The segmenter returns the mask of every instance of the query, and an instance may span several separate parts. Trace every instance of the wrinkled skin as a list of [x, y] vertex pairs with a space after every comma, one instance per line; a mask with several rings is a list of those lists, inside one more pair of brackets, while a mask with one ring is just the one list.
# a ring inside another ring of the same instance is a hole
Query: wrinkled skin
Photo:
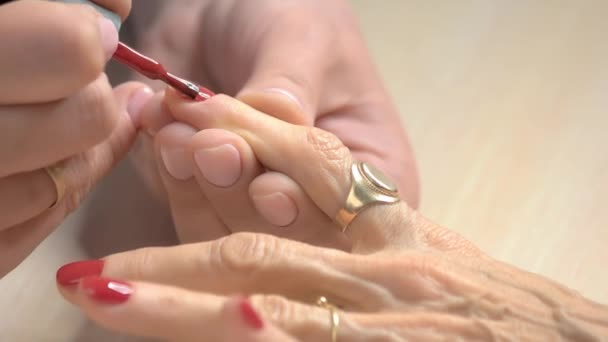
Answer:
[[[147, 336], [176, 341], [222, 340], [282, 341], [292, 339], [304, 341], [329, 341], [329, 315], [327, 310], [314, 305], [316, 298], [321, 295], [340, 308], [339, 341], [478, 340], [552, 341], [557, 340], [598, 341], [608, 339], [608, 308], [586, 299], [575, 292], [549, 280], [492, 259], [460, 236], [427, 220], [403, 202], [391, 205], [378, 205], [366, 209], [351, 224], [345, 234], [352, 244], [351, 253], [311, 245], [260, 233], [238, 233], [212, 241], [165, 248], [149, 248], [108, 256], [101, 274], [88, 274], [86, 279], [116, 279], [127, 282], [132, 292], [127, 300], [119, 304], [99, 303], [84, 280], [80, 286], [60, 287], [61, 293], [94, 320], [107, 328], [139, 336]], [[354, 157], [335, 136], [319, 129], [293, 125], [266, 115], [223, 94], [203, 103], [186, 102], [170, 91], [165, 98], [167, 110], [173, 118], [195, 129], [186, 146], [195, 170], [194, 156], [207, 142], [209, 130], [218, 130], [241, 137], [265, 167], [284, 174], [301, 186], [301, 191], [320, 211], [308, 213], [319, 227], [338, 232], [331, 223], [350, 186], [349, 167]], [[245, 294], [265, 323], [264, 328], [256, 330], [244, 324], [234, 306], [236, 294]]]

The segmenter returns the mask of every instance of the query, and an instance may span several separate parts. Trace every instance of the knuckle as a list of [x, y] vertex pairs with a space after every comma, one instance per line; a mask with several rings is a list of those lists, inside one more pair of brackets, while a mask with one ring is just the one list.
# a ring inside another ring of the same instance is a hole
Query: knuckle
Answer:
[[337, 136], [327, 131], [314, 127], [306, 127], [306, 143], [312, 148], [314, 153], [318, 154], [320, 157], [321, 168], [333, 175], [340, 174], [349, 170], [351, 162], [351, 155], [349, 150]]
[[106, 268], [111, 273], [110, 276], [119, 277], [126, 277], [130, 279], [139, 280], [145, 279], [150, 276], [149, 271], [154, 269], [154, 257], [157, 248], [148, 247], [146, 248], [141, 248], [130, 252], [126, 255], [118, 255], [114, 257], [109, 257], [106, 263]]
[[250, 297], [250, 300], [255, 309], [265, 318], [280, 327], [286, 327], [290, 322], [301, 321], [301, 316], [298, 315], [296, 311], [296, 305], [284, 297], [277, 295], [262, 295], [258, 294]]
[[95, 144], [110, 136], [117, 124], [119, 117], [114, 98], [112, 89], [106, 77], [104, 76], [89, 84], [79, 95], [77, 101], [77, 113], [75, 113], [79, 119], [82, 130], [83, 139], [88, 140], [92, 143]]
[[[443, 264], [440, 258], [429, 252], [423, 252], [413, 251], [400, 258], [387, 258], [378, 263], [377, 268], [378, 274], [386, 274], [393, 273], [396, 268], [404, 271], [395, 275], [391, 282], [386, 284], [388, 290], [392, 292], [393, 296], [407, 300], [415, 300], [436, 299], [445, 295], [444, 282], [448, 275], [442, 271]], [[403, 292], [403, 288], [417, 289], [417, 291]]]
[[227, 272], [231, 274], [236, 274], [240, 276], [249, 276], [256, 271], [262, 270], [279, 255], [278, 251], [278, 239], [272, 236], [252, 233], [237, 233], [222, 239], [215, 242], [211, 249], [211, 258], [212, 266], [220, 272]]

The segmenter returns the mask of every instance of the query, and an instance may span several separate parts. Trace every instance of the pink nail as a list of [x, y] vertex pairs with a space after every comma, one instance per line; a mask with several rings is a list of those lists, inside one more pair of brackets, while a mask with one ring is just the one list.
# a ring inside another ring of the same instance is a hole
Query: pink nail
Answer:
[[106, 61], [110, 59], [116, 50], [118, 44], [119, 38], [117, 30], [113, 23], [108, 19], [102, 16], [99, 16], [98, 21], [99, 28], [102, 40], [102, 45], [105, 53]]

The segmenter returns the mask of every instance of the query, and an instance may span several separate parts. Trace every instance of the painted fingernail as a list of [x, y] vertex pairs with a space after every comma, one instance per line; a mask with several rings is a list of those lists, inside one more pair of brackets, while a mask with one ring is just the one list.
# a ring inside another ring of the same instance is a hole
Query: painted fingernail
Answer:
[[137, 90], [133, 93], [129, 99], [127, 106], [127, 112], [135, 126], [138, 127], [140, 126], [140, 114], [142, 109], [147, 102], [154, 96], [153, 90], [147, 87], [144, 87]]
[[81, 279], [81, 289], [92, 299], [98, 302], [106, 304], [118, 304], [126, 302], [130, 297], [133, 292], [132, 286], [125, 282], [96, 276], [89, 277]]
[[201, 149], [196, 151], [194, 157], [196, 163], [202, 174], [207, 181], [212, 184], [219, 187], [228, 187], [234, 184], [240, 177], [242, 170], [240, 154], [236, 147], [230, 144], [223, 144], [223, 145]]
[[253, 196], [253, 203], [259, 213], [270, 223], [276, 226], [285, 227], [294, 222], [298, 214], [298, 209], [294, 201], [290, 197], [283, 193], [279, 192], [276, 192], [265, 195], [257, 196]]
[[116, 50], [118, 43], [119, 39], [118, 34], [116, 27], [113, 22], [103, 16], [99, 16], [98, 19], [99, 30], [100, 30], [102, 41], [102, 47], [103, 47], [106, 60], [110, 59]]
[[215, 94], [214, 92], [209, 89], [202, 86], [198, 85], [199, 89], [199, 92], [195, 100], [201, 102], [206, 100], [214, 96]]
[[166, 169], [169, 174], [173, 177], [178, 180], [185, 180], [189, 179], [193, 176], [191, 168], [191, 163], [185, 148], [177, 147], [173, 147], [163, 146], [160, 150], [161, 156]]
[[86, 277], [93, 276], [98, 276], [102, 273], [104, 266], [104, 260], [90, 260], [88, 261], [79, 261], [67, 264], [58, 269], [56, 275], [56, 279], [57, 283], [63, 286], [70, 286], [78, 284], [81, 279]]
[[253, 307], [248, 299], [244, 298], [240, 300], [238, 305], [242, 320], [247, 325], [251, 328], [255, 330], [260, 330], [264, 328], [264, 322], [261, 317]]

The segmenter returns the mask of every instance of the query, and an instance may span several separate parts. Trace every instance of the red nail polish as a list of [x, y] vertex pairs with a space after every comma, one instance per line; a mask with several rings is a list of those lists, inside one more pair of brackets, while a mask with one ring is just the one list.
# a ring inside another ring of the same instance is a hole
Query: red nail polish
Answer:
[[241, 314], [243, 321], [252, 328], [256, 330], [260, 330], [264, 327], [264, 323], [262, 319], [252, 306], [250, 302], [245, 298], [240, 301], [239, 306], [239, 310]]
[[101, 303], [108, 304], [118, 304], [126, 302], [130, 297], [133, 292], [133, 288], [128, 283], [111, 279], [94, 276], [81, 279], [81, 288], [90, 298]]
[[56, 276], [56, 280], [60, 285], [65, 286], [75, 285], [79, 283], [80, 279], [91, 276], [98, 276], [102, 273], [104, 265], [104, 260], [90, 260], [88, 261], [80, 261], [67, 264], [58, 269]]
[[206, 100], [210, 98], [215, 95], [215, 93], [208, 89], [202, 86], [198, 85], [199, 89], [199, 92], [196, 96], [194, 100], [197, 101], [201, 102]]

